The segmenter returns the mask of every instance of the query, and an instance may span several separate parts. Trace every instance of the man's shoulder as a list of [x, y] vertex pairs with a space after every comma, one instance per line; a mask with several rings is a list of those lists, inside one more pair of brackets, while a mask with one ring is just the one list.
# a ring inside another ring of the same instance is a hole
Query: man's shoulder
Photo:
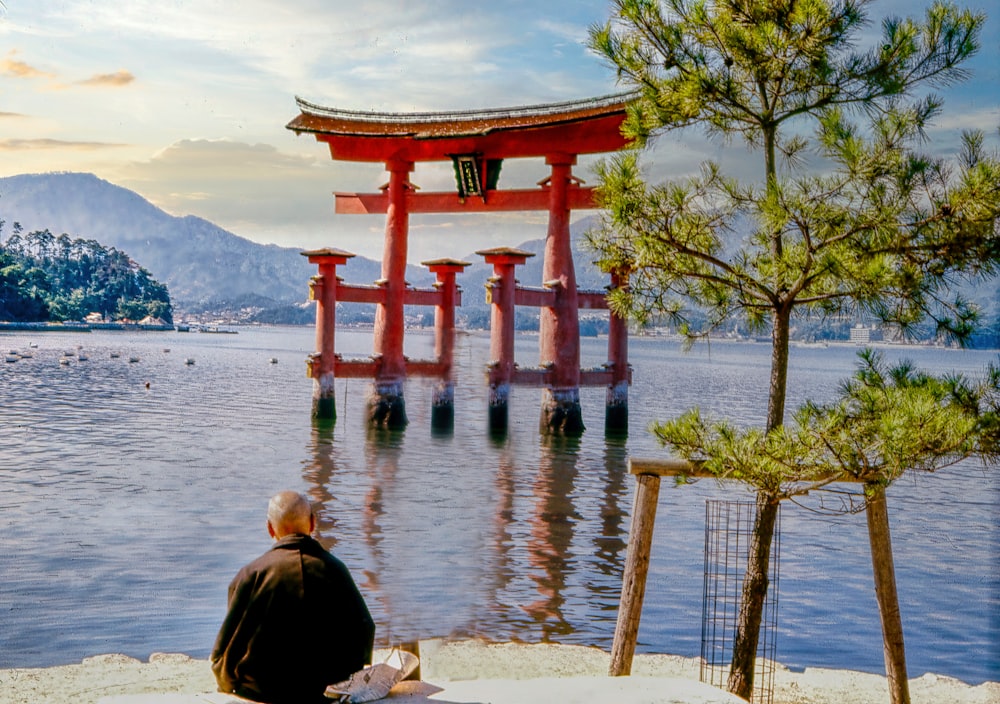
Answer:
[[270, 548], [253, 560], [243, 566], [236, 575], [236, 580], [245, 580], [257, 574], [267, 572], [286, 562], [298, 561], [300, 551], [297, 545], [286, 542], [278, 541]]
[[257, 576], [279, 570], [286, 564], [298, 564], [303, 560], [311, 560], [320, 563], [329, 571], [348, 572], [346, 565], [328, 551], [316, 540], [308, 536], [295, 535], [283, 538], [277, 541], [269, 550], [241, 568], [235, 577], [233, 582], [245, 582]]

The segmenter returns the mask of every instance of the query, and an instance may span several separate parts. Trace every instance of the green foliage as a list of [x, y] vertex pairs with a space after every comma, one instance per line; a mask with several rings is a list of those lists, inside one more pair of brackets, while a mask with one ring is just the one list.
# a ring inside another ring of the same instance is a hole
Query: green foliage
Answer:
[[858, 372], [844, 384], [839, 400], [827, 405], [805, 404], [796, 416], [796, 424], [815, 447], [821, 450], [822, 472], [849, 476], [866, 483], [889, 485], [908, 470], [932, 472], [975, 455], [989, 462], [1000, 458], [1000, 367], [991, 365], [981, 380], [971, 380], [959, 375], [937, 377], [918, 370], [908, 361], [889, 368], [880, 354], [870, 351], [861, 352]]
[[72, 239], [66, 234], [55, 237], [47, 230], [24, 234], [16, 227], [0, 251], [0, 319], [15, 321], [81, 320], [90, 313], [97, 312], [107, 318], [139, 320], [148, 316], [158, 317], [169, 323], [173, 318], [168, 289], [122, 252], [114, 248], [106, 248], [94, 240]]
[[815, 480], [819, 475], [818, 463], [810, 443], [793, 428], [783, 425], [769, 431], [758, 429], [739, 429], [727, 422], [703, 419], [698, 409], [692, 409], [674, 420], [653, 424], [652, 431], [661, 443], [671, 448], [675, 454], [698, 464], [719, 478], [744, 481], [770, 497], [783, 498], [796, 494], [798, 483]]
[[932, 472], [973, 456], [992, 462], [1000, 458], [1000, 366], [990, 366], [981, 380], [971, 380], [957, 375], [937, 377], [915, 369], [909, 361], [889, 368], [880, 354], [869, 350], [861, 351], [857, 373], [842, 386], [840, 397], [827, 404], [805, 403], [790, 422], [773, 430], [739, 429], [726, 422], [705, 420], [696, 408], [673, 420], [652, 426], [656, 437], [680, 456], [700, 464], [720, 478], [743, 480], [774, 497], [784, 498], [808, 492], [832, 482], [845, 479], [887, 486], [908, 470]]
[[[783, 422], [790, 319], [796, 313], [812, 316], [869, 316], [909, 334], [930, 320], [937, 335], [966, 343], [978, 323], [978, 309], [954, 293], [957, 282], [997, 276], [1000, 266], [1000, 158], [984, 150], [982, 134], [966, 134], [962, 153], [947, 161], [920, 152], [926, 125], [941, 109], [936, 97], [916, 95], [917, 89], [962, 79], [961, 63], [976, 51], [984, 17], [944, 4], [933, 5], [923, 22], [891, 19], [884, 23], [882, 41], [868, 52], [853, 49], [869, 2], [828, 2], [824, 0], [616, 0], [612, 20], [591, 32], [591, 46], [615, 67], [622, 82], [636, 91], [625, 129], [642, 145], [657, 133], [697, 125], [726, 140], [738, 138], [763, 161], [760, 183], [742, 183], [723, 175], [717, 164], [705, 163], [699, 175], [652, 186], [644, 178], [637, 150], [617, 155], [599, 167], [602, 223], [587, 235], [602, 270], [630, 273], [630, 287], [614, 293], [612, 308], [643, 322], [665, 314], [692, 339], [736, 316], [754, 332], [770, 331], [774, 346], [767, 426], [773, 429]], [[825, 167], [810, 172], [806, 150]]]
[[[865, 8], [871, 0], [717, 0], [614, 0], [612, 21], [591, 29], [591, 47], [617, 70], [620, 81], [635, 88], [641, 97], [633, 104], [626, 127], [629, 134], [643, 140], [659, 131], [701, 123], [712, 133], [728, 138], [737, 134], [751, 147], [766, 147], [774, 128], [801, 115], [818, 115], [828, 108], [845, 105], [869, 107], [908, 93], [917, 83], [945, 84], [965, 77], [959, 65], [978, 50], [978, 36], [985, 17], [940, 2], [929, 9], [924, 23], [897, 19], [885, 20], [882, 41], [866, 52], [853, 51], [853, 42], [866, 25]], [[794, 133], [773, 143], [784, 155], [793, 156], [805, 145]]]

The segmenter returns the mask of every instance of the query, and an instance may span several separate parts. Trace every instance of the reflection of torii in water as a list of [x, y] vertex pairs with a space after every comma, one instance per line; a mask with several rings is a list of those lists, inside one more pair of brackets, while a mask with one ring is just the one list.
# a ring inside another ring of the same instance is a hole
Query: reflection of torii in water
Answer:
[[[497, 496], [490, 573], [492, 577], [485, 590], [484, 615], [477, 620], [471, 631], [475, 635], [485, 628], [494, 636], [508, 629], [501, 637], [523, 639], [534, 633], [541, 641], [558, 640], [573, 633], [574, 606], [566, 607], [567, 577], [578, 572], [570, 563], [587, 558], [583, 552], [576, 556], [572, 552], [576, 524], [584, 520], [572, 497], [581, 490], [576, 485], [582, 460], [576, 439], [550, 438], [542, 443], [537, 472], [519, 472], [509, 441], [499, 448], [495, 483]], [[621, 574], [625, 543], [617, 532], [625, 515], [619, 503], [627, 493], [625, 445], [623, 438], [608, 438], [605, 452], [602, 500], [598, 509], [602, 528], [595, 537], [592, 554], [599, 572], [617, 577]], [[586, 609], [616, 610], [620, 591], [602, 586], [599, 581], [587, 584]], [[531, 583], [538, 598], [526, 603], [519, 575]], [[525, 516], [519, 520], [517, 501], [519, 497], [532, 500]], [[529, 493], [519, 492], [518, 485], [532, 477]], [[585, 474], [592, 480], [598, 476], [588, 470]]]
[[[543, 105], [476, 111], [401, 114], [351, 111], [320, 106], [298, 99], [300, 114], [286, 126], [297, 133], [309, 133], [328, 145], [334, 160], [384, 163], [389, 181], [378, 194], [336, 193], [336, 213], [386, 214], [381, 278], [374, 287], [339, 284], [334, 267], [354, 255], [340, 250], [317, 250], [305, 253], [321, 268], [312, 289], [317, 298], [317, 351], [311, 358], [310, 375], [314, 380], [314, 411], [334, 418], [333, 380], [337, 375], [366, 376], [375, 379], [369, 406], [369, 422], [396, 429], [406, 425], [403, 383], [408, 374], [442, 375], [447, 390], [451, 359], [442, 357], [432, 362], [412, 362], [403, 356], [404, 304], [435, 305], [442, 315], [435, 319], [438, 334], [448, 336], [446, 291], [416, 291], [405, 284], [409, 214], [546, 210], [549, 214], [541, 288], [520, 287], [512, 275], [519, 251], [505, 248], [480, 252], [497, 270], [488, 295], [493, 305], [491, 332], [495, 348], [504, 352], [490, 364], [490, 423], [506, 431], [508, 396], [512, 383], [544, 387], [541, 430], [558, 434], [576, 435], [583, 431], [579, 392], [580, 385], [607, 385], [606, 426], [617, 431], [627, 431], [627, 390], [629, 382], [625, 320], [611, 316], [607, 362], [601, 369], [580, 369], [578, 308], [607, 308], [606, 293], [577, 291], [568, 223], [572, 209], [596, 208], [595, 193], [571, 173], [578, 155], [614, 152], [629, 143], [621, 133], [629, 94]], [[338, 359], [334, 348], [335, 305], [337, 300], [376, 303], [373, 358], [365, 361]], [[506, 338], [512, 335], [515, 304], [540, 307], [539, 367], [518, 369]], [[499, 171], [504, 158], [544, 158], [552, 171], [533, 189], [498, 189]], [[455, 170], [457, 193], [418, 193], [409, 176], [420, 161], [452, 161]], [[614, 272], [611, 287], [627, 286], [627, 272]], [[468, 263], [447, 259], [447, 265], [456, 273]], [[438, 402], [449, 403], [447, 392]]]
[[529, 541], [529, 563], [534, 570], [530, 576], [535, 583], [541, 598], [523, 608], [542, 627], [542, 640], [546, 642], [571, 633], [573, 629], [563, 609], [567, 575], [575, 571], [571, 549], [575, 524], [581, 519], [572, 499], [574, 481], [578, 473], [579, 441], [574, 438], [551, 438], [544, 447], [533, 491], [536, 503], [531, 520], [531, 537]]
[[[341, 448], [335, 441], [333, 422], [317, 420], [313, 425], [310, 446], [312, 458], [303, 468], [303, 478], [309, 486], [306, 492], [314, 504], [317, 519], [316, 537], [326, 549], [333, 551], [341, 534], [354, 530], [365, 538], [375, 564], [359, 572], [364, 577], [358, 584], [369, 599], [369, 605], [380, 624], [379, 640], [393, 637], [390, 619], [393, 610], [387, 601], [388, 597], [380, 582], [380, 575], [389, 560], [380, 546], [382, 529], [378, 523], [383, 515], [382, 492], [393, 483], [398, 464], [399, 443], [379, 436], [368, 436], [366, 443], [366, 451], [371, 477], [367, 494], [353, 499], [360, 507], [360, 511], [345, 511], [344, 504], [351, 502], [345, 495], [335, 496], [329, 489], [334, 484], [336, 471], [349, 465], [349, 461], [338, 458]], [[360, 519], [360, 524], [354, 527], [341, 526], [338, 516], [353, 515]], [[338, 511], [336, 506], [338, 502], [342, 505]], [[341, 488], [347, 485], [340, 481]], [[371, 429], [377, 435], [380, 431]]]

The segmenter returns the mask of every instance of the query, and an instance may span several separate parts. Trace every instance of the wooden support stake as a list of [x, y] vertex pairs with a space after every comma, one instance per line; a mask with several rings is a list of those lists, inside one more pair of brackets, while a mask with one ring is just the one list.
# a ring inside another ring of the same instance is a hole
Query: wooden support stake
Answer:
[[626, 676], [630, 674], [632, 661], [634, 655], [650, 559], [651, 549], [661, 476], [654, 474], [638, 474], [637, 485], [625, 565], [621, 598], [613, 643], [609, 676]]
[[404, 642], [399, 645], [400, 650], [414, 655], [418, 658], [418, 662], [417, 666], [411, 674], [404, 679], [409, 680], [419, 681], [421, 677], [421, 671], [419, 661], [420, 654], [419, 641], [407, 641], [409, 642]]
[[882, 630], [885, 666], [891, 704], [910, 704], [901, 615], [895, 578], [885, 487], [876, 483], [866, 483], [866, 515], [868, 527], [875, 588]]

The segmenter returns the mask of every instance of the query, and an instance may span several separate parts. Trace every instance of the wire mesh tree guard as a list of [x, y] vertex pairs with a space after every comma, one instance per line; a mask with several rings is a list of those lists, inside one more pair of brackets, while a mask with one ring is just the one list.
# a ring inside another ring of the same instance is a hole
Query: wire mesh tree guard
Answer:
[[[701, 656], [700, 681], [725, 689], [729, 672], [749, 551], [758, 505], [753, 501], [706, 500]], [[777, 631], [780, 548], [780, 510], [771, 547], [769, 582], [759, 636], [751, 704], [772, 704], [773, 700]]]

